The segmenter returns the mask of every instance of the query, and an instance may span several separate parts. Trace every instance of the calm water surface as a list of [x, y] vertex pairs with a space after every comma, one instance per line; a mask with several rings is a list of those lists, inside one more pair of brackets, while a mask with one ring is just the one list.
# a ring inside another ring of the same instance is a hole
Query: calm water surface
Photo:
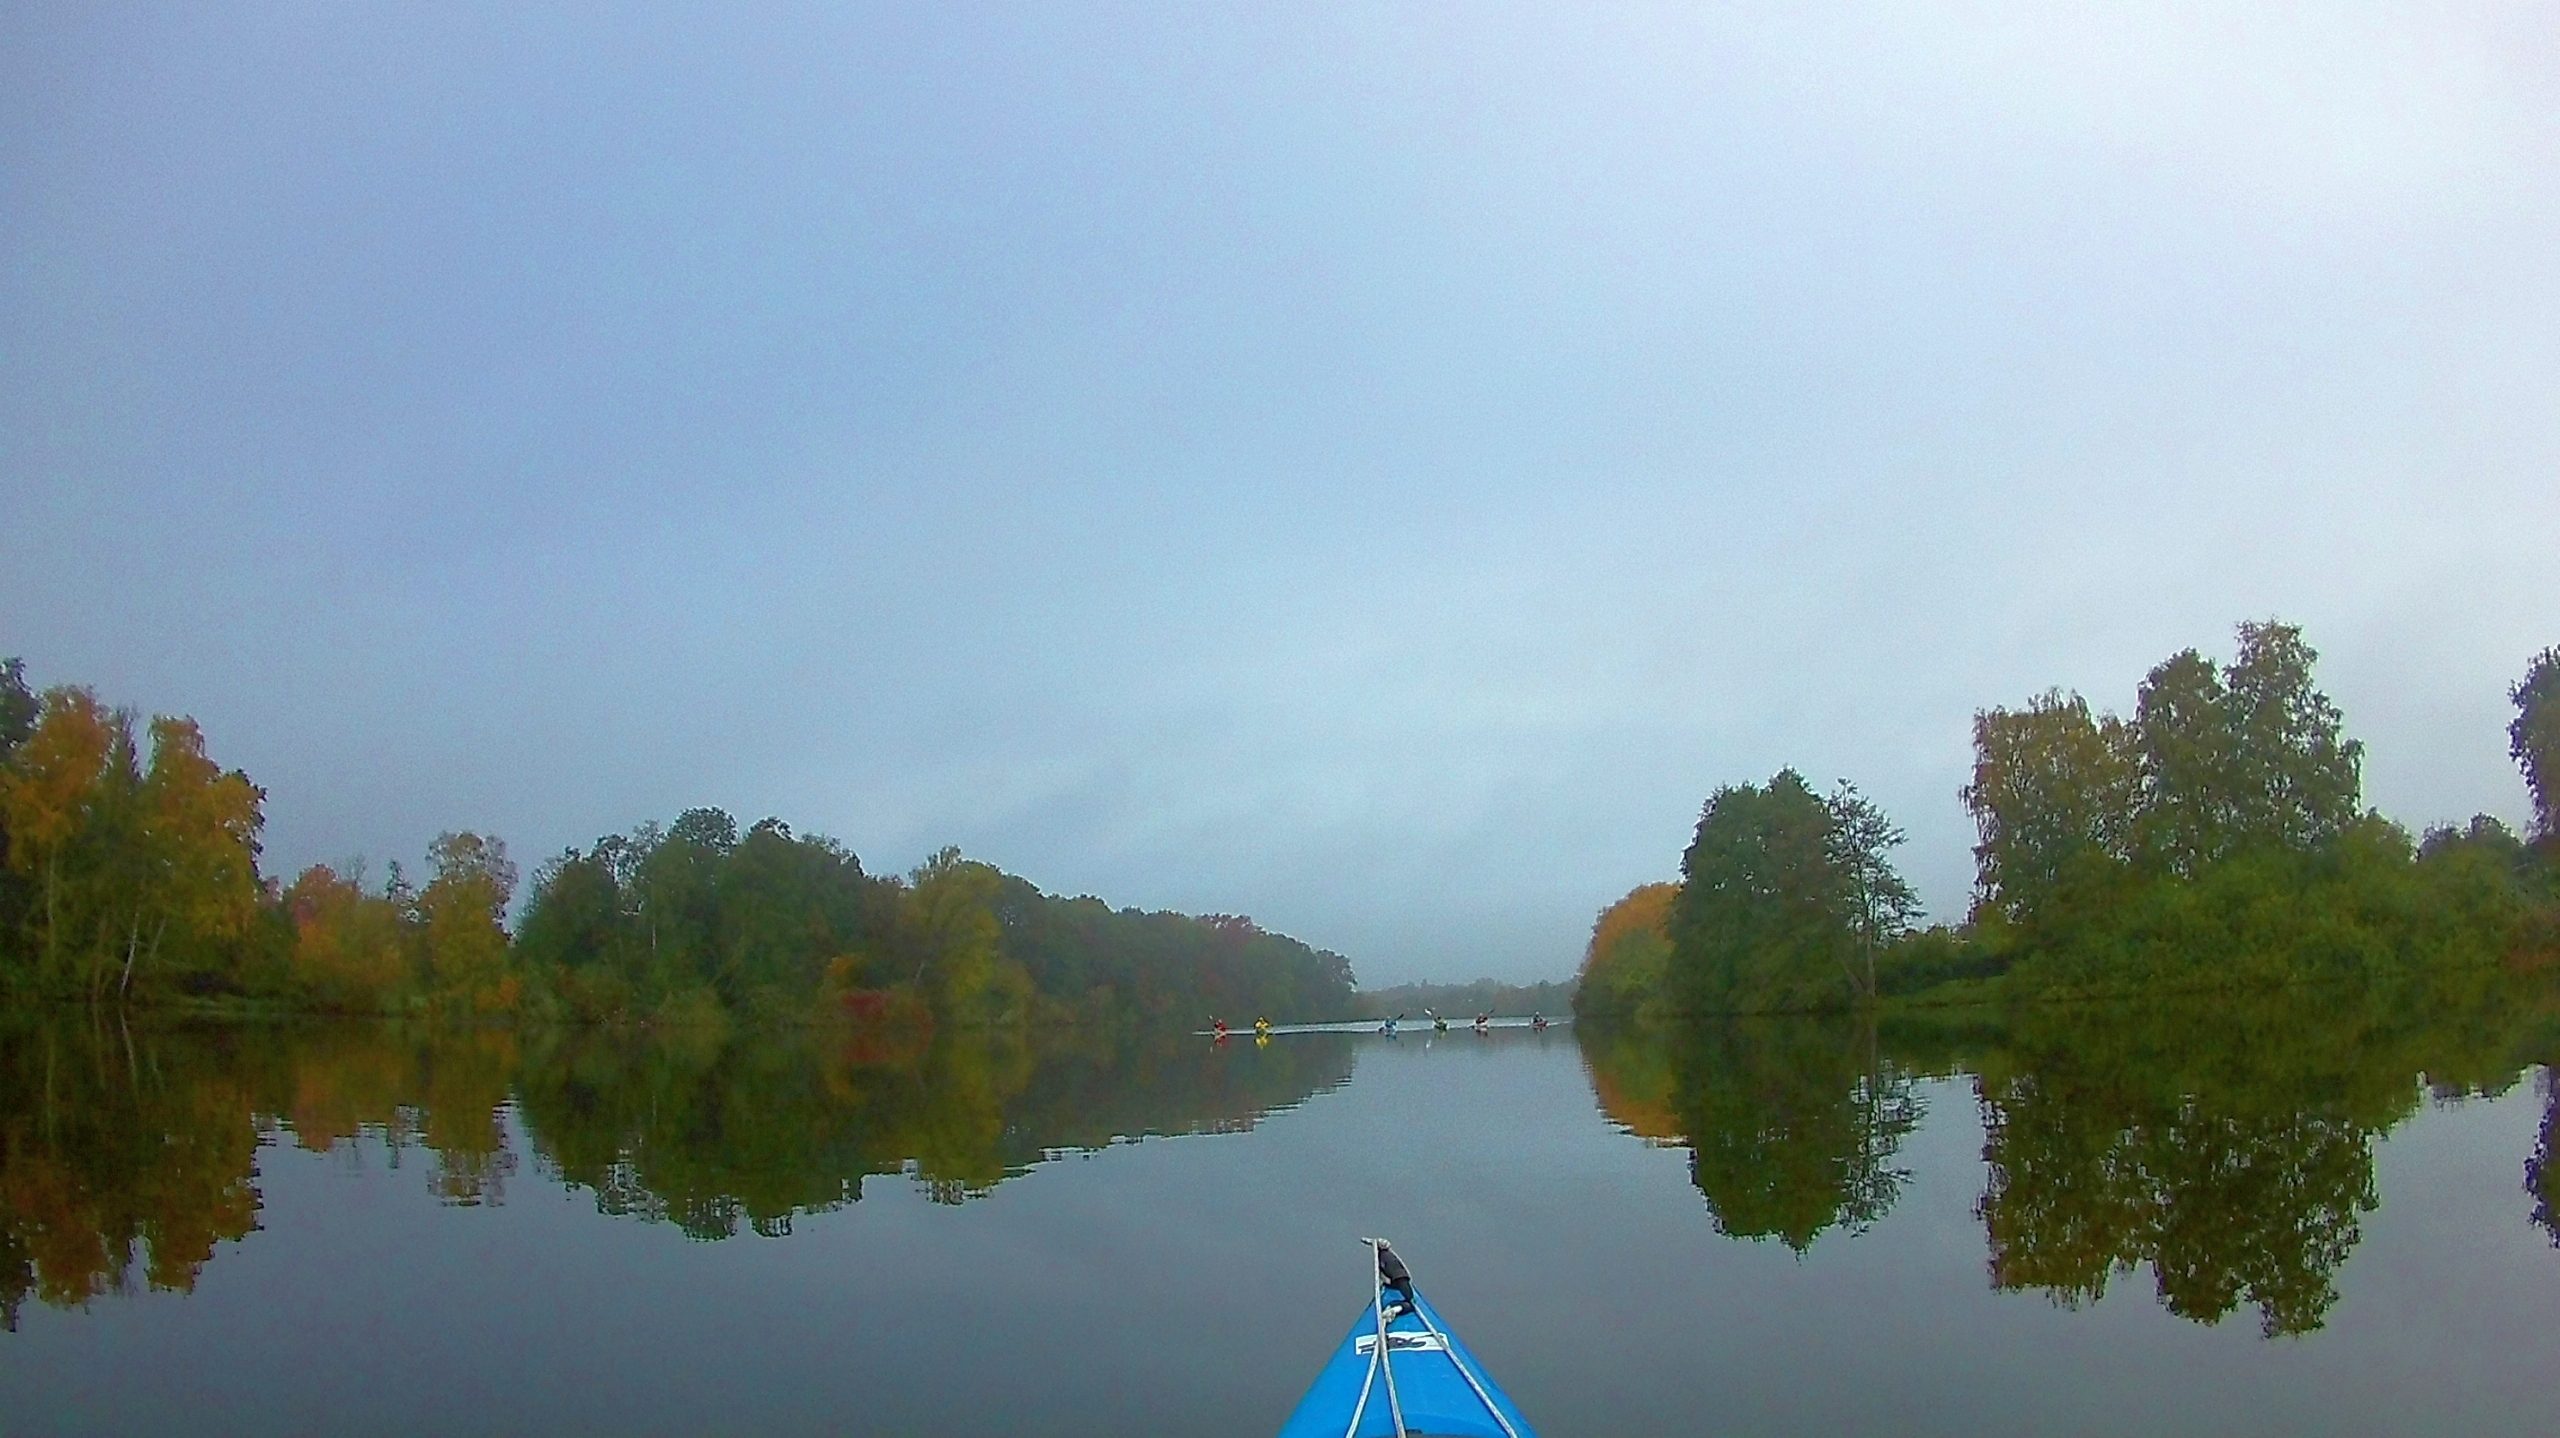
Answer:
[[1422, 1284], [1546, 1433], [2502, 1433], [2547, 1426], [2560, 1359], [2560, 1260], [2541, 1161], [2554, 1142], [2551, 997], [2486, 985], [2458, 995], [2045, 1016], [2027, 1023], [1763, 1023], [1639, 1038], [1559, 1031], [1060, 1043], [443, 1036], [372, 1028], [131, 1030], [91, 1021], [0, 1029], [1, 1431], [1252, 1434], [1274, 1430], [1364, 1297], [1364, 1232], [1396, 1238]]

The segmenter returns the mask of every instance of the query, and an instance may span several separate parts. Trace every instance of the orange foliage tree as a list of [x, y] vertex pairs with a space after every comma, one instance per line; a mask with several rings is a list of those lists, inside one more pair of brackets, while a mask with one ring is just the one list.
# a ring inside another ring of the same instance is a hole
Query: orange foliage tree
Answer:
[[294, 929], [291, 968], [295, 983], [320, 1007], [347, 1012], [380, 1012], [410, 976], [407, 925], [398, 905], [388, 898], [367, 894], [360, 883], [322, 864], [306, 869], [285, 892], [283, 902]]
[[1643, 1002], [1658, 993], [1670, 954], [1669, 918], [1681, 887], [1675, 882], [1643, 884], [1599, 913], [1584, 957], [1575, 994], [1576, 1013], [1588, 1017], [1632, 1017]]

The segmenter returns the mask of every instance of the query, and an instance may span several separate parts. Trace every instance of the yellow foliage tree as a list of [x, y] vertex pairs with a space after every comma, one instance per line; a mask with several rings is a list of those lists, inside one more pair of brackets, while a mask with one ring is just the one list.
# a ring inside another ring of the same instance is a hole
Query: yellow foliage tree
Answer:
[[0, 810], [11, 836], [9, 864], [33, 880], [38, 893], [36, 925], [42, 935], [34, 986], [58, 992], [128, 993], [138, 973], [173, 940], [219, 967], [237, 962], [229, 947], [253, 920], [261, 886], [256, 867], [263, 795], [242, 773], [222, 770], [207, 756], [200, 728], [190, 719], [161, 717], [150, 724], [151, 756], [147, 773], [137, 760], [131, 716], [105, 706], [86, 688], [64, 687], [46, 693], [37, 724], [0, 772]]
[[441, 834], [428, 851], [435, 875], [419, 894], [417, 904], [424, 931], [427, 970], [439, 1005], [485, 1013], [512, 1009], [518, 996], [519, 982], [509, 969], [509, 940], [504, 920], [518, 875], [500, 840], [467, 832]]
[[1577, 1012], [1593, 1016], [1632, 1016], [1639, 1005], [1659, 991], [1669, 954], [1669, 919], [1681, 886], [1669, 881], [1641, 885], [1599, 913], [1582, 963], [1575, 998]]
[[256, 866], [264, 793], [240, 771], [223, 771], [206, 753], [200, 729], [192, 719], [163, 717], [151, 722], [152, 759], [140, 788], [138, 847], [142, 881], [130, 896], [119, 990], [129, 992], [138, 958], [156, 954], [172, 929], [197, 945], [237, 939], [254, 918], [261, 889]]
[[63, 987], [77, 958], [67, 946], [80, 928], [74, 913], [83, 845], [96, 817], [107, 807], [112, 754], [131, 747], [129, 722], [86, 688], [60, 687], [43, 695], [36, 725], [0, 773], [0, 808], [10, 836], [9, 864], [35, 882], [39, 893], [37, 923], [43, 935], [36, 984], [45, 987]]
[[903, 941], [915, 959], [915, 981], [930, 994], [936, 1014], [961, 1023], [1018, 1021], [1027, 1014], [1033, 987], [1025, 969], [1002, 950], [1003, 931], [993, 906], [1002, 876], [990, 866], [962, 858], [956, 849], [946, 847], [914, 872], [909, 900], [902, 912]]

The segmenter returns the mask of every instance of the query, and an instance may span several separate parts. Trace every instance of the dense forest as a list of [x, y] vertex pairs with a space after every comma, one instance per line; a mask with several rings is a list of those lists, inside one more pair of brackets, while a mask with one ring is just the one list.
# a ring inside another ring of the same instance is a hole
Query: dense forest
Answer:
[[2129, 718], [2095, 712], [2082, 696], [2055, 691], [1975, 716], [1973, 776], [1960, 792], [1977, 828], [1975, 900], [1962, 923], [1919, 928], [1917, 899], [1890, 862], [1904, 832], [1849, 783], [1819, 794], [1795, 771], [1718, 789], [1707, 802], [1675, 883], [1643, 884], [1600, 914], [1583, 960], [1576, 1012], [1591, 1018], [1824, 1011], [1903, 1001], [2064, 998], [2191, 988], [2269, 987], [2322, 979], [2373, 979], [2450, 967], [2560, 963], [2560, 648], [2538, 654], [2509, 693], [2516, 711], [2507, 735], [2534, 807], [2530, 840], [2487, 815], [2413, 835], [2361, 803], [2362, 746], [2313, 677], [2316, 654], [2293, 625], [2244, 622], [2227, 667], [2189, 648], [2153, 667]]
[[1463, 983], [1416, 983], [1361, 990], [1358, 999], [1361, 1018], [1403, 1017], [1418, 1019], [1430, 1012], [1457, 1022], [1481, 1013], [1500, 1016], [1563, 1015], [1570, 1007], [1573, 987], [1570, 981], [1552, 981], [1523, 985], [1486, 978]]
[[1143, 912], [1046, 894], [1029, 882], [946, 848], [906, 875], [872, 875], [844, 845], [769, 817], [745, 829], [720, 809], [698, 808], [544, 861], [519, 897], [520, 871], [498, 838], [464, 831], [438, 836], [417, 879], [394, 862], [375, 881], [360, 864], [310, 867], [285, 884], [259, 870], [264, 794], [244, 773], [217, 765], [192, 719], [135, 716], [74, 685], [33, 693], [18, 659], [0, 664], [0, 995], [97, 1004], [175, 1002], [375, 1014], [609, 1022], [846, 1021], [880, 1024], [1156, 1021], [1196, 1024], [1212, 1013], [1338, 1019], [1354, 1012], [1349, 961], [1235, 916]]

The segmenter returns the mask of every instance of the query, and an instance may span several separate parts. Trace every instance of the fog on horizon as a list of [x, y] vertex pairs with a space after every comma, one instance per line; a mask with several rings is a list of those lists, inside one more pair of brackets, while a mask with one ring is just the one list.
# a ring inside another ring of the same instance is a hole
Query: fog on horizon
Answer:
[[2486, 812], [2523, 824], [2505, 689], [2560, 631], [2550, 564], [2560, 522], [2560, 26], [2535, 6], [2405, 11], [1920, 6], [1836, 19], [1790, 7], [666, 7], [633, 12], [251, 6], [149, 13], [55, 4], [0, 15], [0, 649], [35, 679], [202, 720], [214, 755], [266, 787], [266, 871], [354, 855], [411, 861], [444, 829], [497, 833], [522, 864], [697, 804], [838, 836], [878, 873], [953, 844], [1057, 892], [1256, 920], [1352, 958], [1364, 983], [1569, 974], [1598, 907], [1675, 867], [1707, 794], [1785, 766], [1857, 783], [1910, 832], [1899, 858], [1936, 919], [1961, 918], [1973, 873], [1962, 785], [1972, 713], [2059, 685], [2123, 712], [2149, 666], [2188, 645], [2227, 659], [2236, 621], [2302, 624], [2365, 758], [2365, 800], [2412, 829]]

